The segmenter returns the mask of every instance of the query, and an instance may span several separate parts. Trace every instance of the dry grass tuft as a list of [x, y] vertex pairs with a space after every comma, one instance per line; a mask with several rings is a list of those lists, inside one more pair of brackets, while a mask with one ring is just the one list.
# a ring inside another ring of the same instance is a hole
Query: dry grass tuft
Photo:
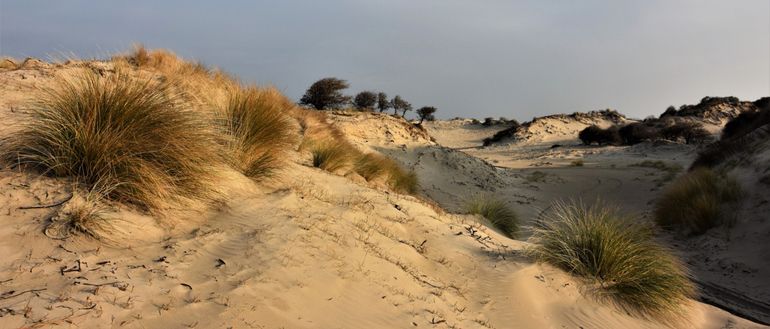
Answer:
[[699, 168], [681, 177], [672, 183], [664, 192], [656, 204], [654, 213], [656, 222], [663, 228], [675, 230], [688, 235], [695, 235], [702, 234], [712, 228], [728, 222], [726, 209], [740, 200], [742, 194], [740, 186], [734, 179], [721, 176], [710, 169]]
[[389, 174], [389, 170], [394, 164], [393, 160], [379, 154], [371, 153], [361, 155], [355, 163], [354, 171], [368, 181], [374, 180], [387, 174]]
[[313, 166], [330, 172], [336, 172], [350, 167], [357, 156], [357, 151], [348, 144], [346, 143], [333, 140], [323, 140], [325, 141], [311, 142], [309, 148], [312, 155], [312, 160]]
[[292, 131], [291, 121], [285, 112], [295, 105], [274, 88], [260, 89], [252, 87], [238, 89], [232, 92], [226, 107], [220, 112], [220, 121], [227, 139], [228, 148], [232, 155], [233, 165], [246, 175], [253, 178], [268, 176], [280, 167], [286, 152], [294, 143], [295, 137]]
[[391, 188], [395, 191], [401, 193], [415, 195], [413, 194], [417, 194], [419, 186], [419, 181], [417, 175], [414, 171], [407, 171], [402, 168], [394, 163], [394, 166], [389, 167], [389, 178], [388, 183]]
[[654, 241], [651, 227], [641, 224], [638, 220], [623, 218], [616, 209], [607, 207], [599, 203], [589, 206], [576, 202], [567, 203], [557, 202], [534, 224], [532, 240], [536, 245], [529, 251], [539, 261], [548, 263], [589, 280], [592, 284], [595, 295], [602, 298], [607, 298], [626, 311], [646, 317], [650, 317], [663, 321], [678, 321], [684, 317], [684, 306], [695, 293], [695, 289], [683, 264], [665, 247]]
[[135, 79], [124, 73], [103, 77], [89, 71], [70, 79], [59, 78], [54, 87], [42, 90], [37, 100], [26, 109], [28, 115], [19, 132], [3, 140], [1, 144], [5, 162], [35, 168], [51, 176], [68, 177], [83, 183], [88, 190], [107, 190], [109, 199], [131, 204], [150, 210], [161, 208], [166, 201], [209, 201], [217, 197], [214, 187], [214, 165], [220, 162], [215, 142], [206, 121], [197, 119], [201, 114], [192, 113], [186, 104], [186, 96], [173, 88], [169, 83], [152, 79]]
[[3, 57], [1, 58], [0, 59], [0, 70], [14, 70], [18, 68], [19, 66], [16, 61], [12, 58], [7, 57]]
[[510, 208], [506, 202], [498, 199], [487, 197], [478, 197], [467, 203], [466, 207], [468, 214], [477, 214], [482, 216], [488, 220], [499, 230], [509, 237], [515, 238], [519, 231], [519, 219], [515, 212]]
[[77, 191], [73, 193], [72, 197], [63, 207], [46, 230], [46, 234], [50, 234], [52, 228], [56, 228], [57, 232], [60, 236], [65, 237], [74, 232], [83, 233], [100, 240], [109, 240], [109, 234], [113, 229], [108, 219], [104, 216], [107, 211], [107, 207], [103, 201], [103, 193], [92, 191]]
[[578, 159], [571, 161], [570, 166], [575, 167], [583, 167], [584, 165], [584, 161], [581, 159]]

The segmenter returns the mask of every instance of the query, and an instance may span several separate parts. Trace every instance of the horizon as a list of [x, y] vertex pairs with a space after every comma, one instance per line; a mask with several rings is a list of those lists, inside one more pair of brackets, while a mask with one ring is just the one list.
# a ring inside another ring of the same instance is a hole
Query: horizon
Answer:
[[194, 59], [232, 73], [248, 83], [272, 84], [296, 101], [314, 81], [331, 75], [349, 81], [348, 95], [364, 90], [385, 91], [390, 97], [400, 95], [416, 107], [437, 106], [437, 118], [467, 117], [505, 117], [528, 122], [532, 117], [560, 113], [584, 112], [612, 108], [630, 117], [641, 118], [662, 113], [669, 105], [696, 104], [704, 97], [734, 96], [749, 101], [770, 95], [770, 2], [755, 0], [735, 3], [685, 1], [623, 4], [605, 1], [560, 5], [532, 1], [512, 3], [494, 0], [481, 6], [472, 2], [340, 1], [319, 3], [308, 1], [266, 2], [221, 6], [211, 3], [114, 3], [11, 1], [0, 1], [0, 55], [17, 58], [32, 57], [48, 59], [70, 54], [82, 58], [103, 57], [128, 50], [133, 43], [142, 43], [148, 48], [166, 48], [187, 59]]

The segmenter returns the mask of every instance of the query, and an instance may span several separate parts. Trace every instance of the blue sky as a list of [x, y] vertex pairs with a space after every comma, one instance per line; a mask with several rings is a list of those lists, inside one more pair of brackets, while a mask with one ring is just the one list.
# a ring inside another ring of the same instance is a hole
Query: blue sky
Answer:
[[526, 121], [535, 115], [613, 108], [636, 118], [661, 113], [667, 106], [698, 102], [704, 96], [736, 96], [748, 100], [770, 95], [770, 0], [713, 1], [709, 0], [596, 1], [398, 0], [369, 0], [197, 1], [74, 1], [0, 0], [0, 54], [20, 58], [28, 56], [47, 58], [73, 54], [79, 57], [103, 57], [128, 49], [132, 43], [141, 42], [149, 48], [167, 48], [184, 57], [222, 68], [250, 82], [274, 85], [296, 100], [312, 82], [329, 75], [349, 80], [351, 94], [363, 90], [382, 90], [392, 96], [398, 94], [416, 106], [437, 105], [440, 118], [502, 116]]

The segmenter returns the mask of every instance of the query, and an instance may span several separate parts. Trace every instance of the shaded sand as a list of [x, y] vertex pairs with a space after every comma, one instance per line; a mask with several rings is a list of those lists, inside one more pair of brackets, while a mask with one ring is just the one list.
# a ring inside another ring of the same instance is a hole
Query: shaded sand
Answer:
[[[119, 234], [108, 244], [80, 235], [57, 241], [42, 234], [58, 207], [23, 209], [19, 207], [52, 204], [69, 196], [69, 186], [65, 180], [40, 177], [6, 168], [0, 171], [0, 270], [0, 328], [58, 327], [63, 328], [422, 328], [657, 328], [665, 325], [629, 315], [604, 302], [593, 299], [578, 280], [551, 266], [535, 264], [522, 255], [527, 243], [505, 237], [479, 224], [474, 216], [448, 214], [416, 197], [400, 195], [307, 166], [307, 154], [295, 154], [292, 162], [277, 178], [258, 184], [230, 171], [222, 183], [227, 195], [226, 204], [206, 212], [187, 209], [173, 209], [173, 220], [162, 223], [117, 205], [109, 213]], [[544, 181], [527, 181], [532, 169], [502, 169], [460, 151], [447, 149], [430, 140], [430, 136], [386, 115], [333, 115], [332, 120], [358, 148], [392, 155], [419, 173], [425, 194], [449, 210], [461, 209], [463, 198], [474, 193], [494, 193], [510, 196], [525, 220], [554, 198], [576, 194], [596, 180], [589, 160], [584, 168], [550, 168]], [[31, 87], [49, 82], [48, 72], [66, 67], [0, 72], [0, 86], [0, 114], [4, 123], [18, 120], [18, 106]], [[689, 328], [755, 328], [761, 326], [695, 300], [688, 306]], [[623, 195], [626, 188], [648, 192], [657, 174], [647, 175], [648, 169], [616, 170], [590, 190], [602, 195]], [[2, 129], [0, 137], [8, 137], [12, 129]], [[644, 208], [644, 200], [629, 205]]]

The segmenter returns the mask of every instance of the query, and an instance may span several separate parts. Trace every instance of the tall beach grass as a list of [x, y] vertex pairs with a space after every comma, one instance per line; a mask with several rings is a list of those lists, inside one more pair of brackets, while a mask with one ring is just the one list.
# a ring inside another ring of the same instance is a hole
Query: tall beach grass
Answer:
[[18, 133], [3, 140], [1, 144], [4, 160], [9, 163], [34, 168], [50, 176], [67, 177], [82, 183], [87, 190], [108, 191], [106, 196], [110, 199], [136, 205], [149, 210], [162, 208], [167, 201], [211, 201], [217, 194], [214, 185], [214, 167], [220, 159], [209, 124], [187, 106], [187, 96], [167, 82], [151, 79], [135, 78], [125, 72], [103, 77], [89, 70], [70, 78], [58, 78], [53, 87], [41, 90], [34, 103], [25, 109], [27, 116]]
[[535, 223], [531, 240], [536, 245], [529, 251], [539, 261], [548, 263], [587, 280], [591, 295], [607, 299], [628, 312], [664, 321], [677, 321], [684, 317], [684, 307], [688, 300], [695, 295], [695, 289], [689, 278], [688, 270], [669, 249], [654, 240], [651, 227], [634, 218], [626, 218], [616, 209], [598, 202], [589, 206], [580, 202], [556, 202]]

